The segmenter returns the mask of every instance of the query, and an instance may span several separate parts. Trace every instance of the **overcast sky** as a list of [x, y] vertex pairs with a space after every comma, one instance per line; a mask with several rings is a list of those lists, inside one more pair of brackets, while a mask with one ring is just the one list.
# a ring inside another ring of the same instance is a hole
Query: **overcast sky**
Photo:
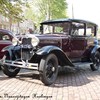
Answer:
[[68, 4], [68, 12], [70, 17], [72, 18], [72, 3], [73, 3], [74, 17], [75, 18], [83, 19], [91, 21], [97, 23], [99, 26], [100, 28], [100, 0], [67, 0]]

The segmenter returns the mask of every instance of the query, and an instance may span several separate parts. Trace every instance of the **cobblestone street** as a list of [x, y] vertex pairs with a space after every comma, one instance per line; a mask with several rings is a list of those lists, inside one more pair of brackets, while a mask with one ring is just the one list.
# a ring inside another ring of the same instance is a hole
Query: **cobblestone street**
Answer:
[[44, 86], [44, 84], [39, 80], [39, 76], [38, 74], [34, 74], [34, 72], [32, 71], [21, 70], [21, 71], [17, 76], [16, 78], [8, 78], [8, 77], [4, 75], [2, 71], [0, 71], [0, 100], [100, 100], [100, 70], [98, 71], [91, 71], [91, 69], [87, 66], [88, 67], [80, 68], [80, 70], [76, 72], [65, 71], [61, 73], [62, 72], [60, 72], [56, 81], [53, 85], [49, 86]]

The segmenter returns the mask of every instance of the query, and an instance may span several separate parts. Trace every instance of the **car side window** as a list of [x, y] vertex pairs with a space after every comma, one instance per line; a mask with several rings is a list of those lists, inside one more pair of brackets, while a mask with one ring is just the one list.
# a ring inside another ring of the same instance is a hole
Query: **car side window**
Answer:
[[10, 37], [8, 35], [4, 35], [2, 38], [2, 40], [10, 40]]
[[95, 33], [94, 29], [95, 30], [93, 25], [89, 25], [89, 23], [86, 28], [86, 36], [94, 36], [94, 31]]
[[74, 36], [84, 36], [84, 24], [83, 23], [79, 23], [73, 22], [72, 24], [71, 35]]
[[64, 23], [58, 23], [44, 24], [43, 27], [43, 33], [46, 34], [69, 34], [69, 31], [70, 23], [66, 22]]
[[0, 33], [0, 40], [10, 40], [10, 39], [9, 35], [2, 33]]

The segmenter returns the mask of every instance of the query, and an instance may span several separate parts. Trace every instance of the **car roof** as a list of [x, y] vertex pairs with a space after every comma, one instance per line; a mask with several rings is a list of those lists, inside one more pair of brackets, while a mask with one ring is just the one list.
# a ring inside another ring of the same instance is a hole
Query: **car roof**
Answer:
[[14, 37], [14, 35], [11, 31], [4, 29], [0, 29], [0, 32], [8, 34], [13, 37]]
[[86, 23], [98, 26], [97, 24], [86, 20], [78, 19], [72, 19], [68, 18], [64, 18], [62, 19], [50, 20], [45, 21], [40, 24], [48, 24], [55, 23], [68, 22], [75, 22], [82, 23]]
[[4, 29], [0, 29], [0, 32], [6, 33], [12, 35], [13, 37], [13, 33], [11, 31]]

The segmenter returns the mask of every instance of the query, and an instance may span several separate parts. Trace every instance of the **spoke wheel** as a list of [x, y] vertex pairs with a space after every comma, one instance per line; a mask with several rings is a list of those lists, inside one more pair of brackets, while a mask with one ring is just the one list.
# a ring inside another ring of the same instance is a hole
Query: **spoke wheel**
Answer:
[[91, 69], [94, 71], [99, 69], [100, 65], [100, 55], [99, 51], [97, 51], [93, 54], [92, 58], [93, 64], [91, 64]]
[[48, 56], [44, 57], [41, 59], [39, 68], [40, 72], [40, 78], [42, 82], [46, 85], [50, 85], [54, 83], [57, 77], [58, 71], [58, 61], [57, 57], [53, 54], [49, 54]]
[[[10, 77], [15, 77], [19, 72], [20, 70], [21, 69], [13, 66], [3, 65], [5, 66], [1, 66], [2, 70], [3, 70], [4, 74]], [[6, 56], [6, 60], [12, 60], [12, 59], [14, 57], [10, 57], [9, 53], [8, 53], [4, 56]], [[15, 60], [17, 59], [13, 59], [14, 60]]]

